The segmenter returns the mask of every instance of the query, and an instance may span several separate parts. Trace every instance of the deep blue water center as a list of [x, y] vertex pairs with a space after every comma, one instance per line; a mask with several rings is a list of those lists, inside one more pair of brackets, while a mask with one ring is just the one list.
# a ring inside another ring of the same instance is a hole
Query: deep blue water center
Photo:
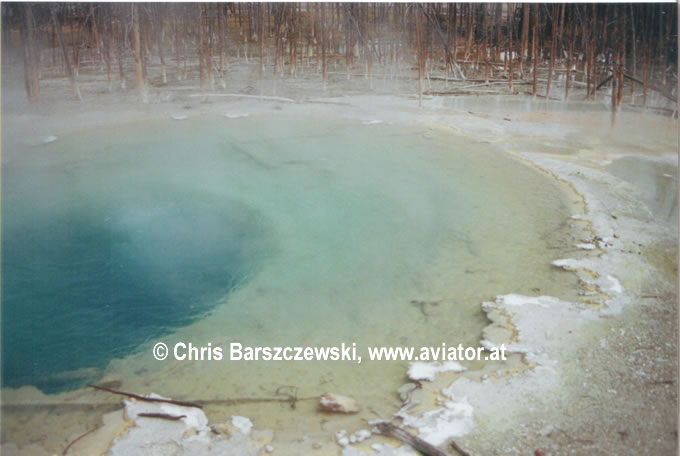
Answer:
[[[176, 179], [171, 169], [183, 168], [189, 161], [184, 153], [148, 144], [135, 148], [143, 157], [95, 146], [81, 152], [61, 151], [45, 156], [45, 150], [32, 150], [2, 166], [2, 386], [34, 385], [46, 392], [57, 392], [79, 387], [96, 380], [111, 359], [129, 354], [148, 342], [203, 315], [245, 279], [255, 265], [249, 247], [262, 231], [256, 214], [239, 204], [186, 180]], [[201, 170], [193, 169], [192, 178]]]

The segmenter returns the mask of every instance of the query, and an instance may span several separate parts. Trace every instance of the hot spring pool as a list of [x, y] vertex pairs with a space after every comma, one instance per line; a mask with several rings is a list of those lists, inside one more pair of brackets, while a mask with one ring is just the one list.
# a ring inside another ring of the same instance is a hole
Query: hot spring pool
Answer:
[[[294, 385], [302, 397], [333, 391], [353, 396], [364, 406], [388, 407], [398, 386], [404, 382], [406, 362], [368, 362], [366, 346], [476, 345], [487, 322], [479, 303], [505, 293], [570, 297], [576, 278], [549, 265], [573, 244], [569, 236], [569, 203], [563, 189], [539, 172], [483, 144], [457, 136], [445, 127], [421, 125], [363, 125], [355, 120], [265, 114], [236, 119], [205, 115], [180, 122], [164, 119], [102, 127], [65, 136], [50, 144], [13, 152], [2, 168], [2, 378], [4, 386], [34, 385], [48, 393], [79, 388], [104, 377], [121, 379], [123, 390], [197, 399], [272, 396], [281, 385]], [[158, 341], [227, 347], [230, 342], [264, 346], [320, 346], [356, 343], [364, 362], [313, 362], [155, 361], [150, 348]], [[289, 426], [265, 410], [260, 418], [263, 426]]]

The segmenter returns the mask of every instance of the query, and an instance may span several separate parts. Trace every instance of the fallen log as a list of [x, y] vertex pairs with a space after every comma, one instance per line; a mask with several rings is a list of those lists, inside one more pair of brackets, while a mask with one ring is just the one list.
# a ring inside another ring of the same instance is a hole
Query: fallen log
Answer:
[[603, 86], [613, 79], [613, 75], [610, 75], [602, 81], [596, 86], [596, 90], [598, 90]]
[[[420, 452], [426, 456], [451, 456], [446, 452], [413, 435], [405, 430], [389, 422], [382, 422], [377, 424], [377, 428], [383, 435], [390, 436], [410, 446], [415, 450]], [[462, 456], [471, 456], [459, 447], [455, 442], [451, 441], [451, 446]]]
[[660, 114], [672, 116], [676, 117], [677, 109], [672, 109], [661, 107], [649, 106], [645, 107], [644, 105], [638, 104], [631, 104], [626, 106], [626, 108], [631, 108], [636, 110], [640, 110], [655, 111]]
[[[677, 99], [674, 95], [663, 88], [657, 86], [653, 84], [648, 83], [647, 86], [650, 89], [655, 91], [659, 93], [665, 97], [677, 103]], [[625, 72], [623, 73], [624, 77], [639, 84], [644, 86], [644, 82], [637, 78]]]

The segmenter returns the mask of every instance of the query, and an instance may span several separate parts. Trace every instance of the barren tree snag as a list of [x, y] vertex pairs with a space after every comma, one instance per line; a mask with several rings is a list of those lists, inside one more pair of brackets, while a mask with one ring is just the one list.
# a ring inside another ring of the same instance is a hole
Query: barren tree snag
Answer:
[[142, 102], [146, 104], [149, 102], [143, 68], [142, 57], [142, 51], [140, 33], [140, 4], [134, 4], [133, 9], [133, 29], [135, 57], [137, 82], [137, 86]]
[[69, 58], [68, 51], [64, 40], [60, 22], [57, 17], [57, 7], [53, 7], [51, 11], [51, 16], [59, 43], [62, 50], [66, 72], [69, 78], [74, 95], [80, 102], [82, 99], [76, 78], [73, 67]]

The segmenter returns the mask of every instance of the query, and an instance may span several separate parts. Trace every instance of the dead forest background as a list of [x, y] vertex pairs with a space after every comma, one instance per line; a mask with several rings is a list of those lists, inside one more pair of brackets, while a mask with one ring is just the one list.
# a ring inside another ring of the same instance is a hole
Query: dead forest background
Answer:
[[[469, 93], [523, 93], [551, 99], [605, 99], [609, 102], [613, 112], [625, 106], [677, 115], [677, 4], [363, 3], [2, 3], [2, 55], [22, 55], [25, 91], [30, 103], [41, 102], [41, 81], [59, 78], [68, 80], [73, 99], [82, 100], [81, 79], [98, 78], [110, 92], [135, 90], [141, 102], [148, 103], [150, 89], [177, 87], [209, 92], [235, 90], [229, 83], [237, 65], [247, 65], [249, 85], [237, 89], [243, 96], [276, 95], [277, 81], [296, 79], [317, 82], [324, 92], [329, 86], [360, 82], [374, 90], [374, 80], [406, 80], [420, 103], [423, 96]], [[199, 86], [185, 87], [188, 81], [197, 81]]]

